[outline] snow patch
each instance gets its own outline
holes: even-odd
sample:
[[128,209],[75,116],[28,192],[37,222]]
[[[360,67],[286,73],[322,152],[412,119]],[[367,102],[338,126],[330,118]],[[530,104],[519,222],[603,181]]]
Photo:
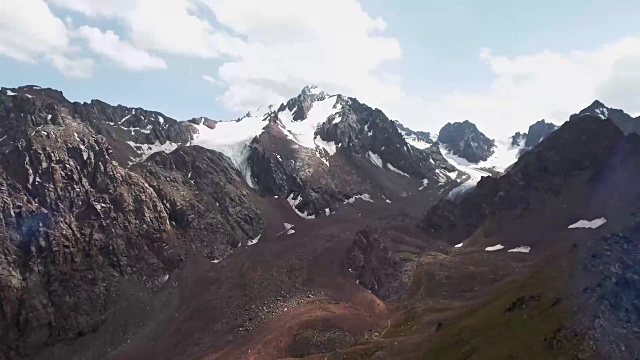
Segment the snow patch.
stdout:
[[308,114],[307,118],[301,121],[294,121],[292,112],[287,109],[277,115],[286,131],[292,135],[292,140],[300,145],[308,148],[315,149],[317,144],[314,141],[317,128],[322,124],[328,121],[329,117],[342,110],[342,106],[336,103],[336,97],[328,97],[323,100],[314,102]]
[[513,249],[507,251],[509,252],[512,253],[529,253],[531,249],[529,246],[520,246]]
[[121,124],[132,116],[131,114],[129,115],[128,115],[121,119],[119,123]]
[[598,115],[603,119],[606,119],[608,116],[608,109],[606,108],[599,108],[595,110]]
[[403,172],[396,168],[392,165],[389,163],[386,164],[386,165],[388,169],[394,172],[403,176],[409,177],[409,175]]
[[285,230],[288,230],[294,227],[294,225],[289,223],[284,223]]
[[422,181],[422,185],[418,190],[420,191],[427,187],[428,185],[428,181],[429,183],[428,179],[423,179]]
[[191,143],[193,145],[198,145],[213,150],[219,151],[228,157],[231,161],[241,172],[244,176],[249,186],[255,188],[252,178],[248,161],[250,146],[251,141],[262,132],[266,124],[261,117],[253,117],[249,116],[239,121],[217,122],[213,130],[204,124],[194,125],[198,131]]
[[455,248],[461,248],[463,245],[463,243],[458,243],[460,244],[455,245]]
[[382,160],[379,155],[376,154],[370,151],[368,153],[368,158],[377,166],[381,168],[383,168],[383,164]]
[[318,137],[315,137],[314,142],[317,148],[323,149],[330,155],[328,156],[333,156],[336,152],[336,148],[340,146],[334,142],[332,142],[324,141],[320,136],[316,136]]
[[569,229],[582,228],[586,228],[595,229],[603,225],[604,225],[607,221],[604,217],[602,218],[601,218],[589,221],[585,220],[581,220],[573,224],[568,227]]
[[258,242],[262,235],[262,233],[259,235],[254,239],[248,241],[247,246],[251,246],[257,243],[258,243]]
[[485,251],[490,252],[497,251],[505,248],[504,247],[504,246],[500,244],[494,246],[492,246],[485,248]]
[[375,202],[371,199],[370,195],[365,193],[366,194],[356,195],[349,199],[344,202],[344,204],[350,203],[348,204],[354,204],[355,202],[355,200],[360,199],[367,202]]
[[419,140],[417,136],[413,135],[410,135],[412,136],[405,136],[404,138],[407,143],[419,149],[423,150],[431,147],[433,145],[420,139]]
[[491,168],[501,172],[504,171],[518,160],[521,151],[524,147],[525,141],[521,141],[519,145],[513,147],[511,138],[500,140],[496,140],[495,144],[496,144],[493,155],[485,161],[484,161],[472,166],[476,168]]
[[6,94],[9,96],[14,96],[18,94],[8,89],[6,89]]
[[326,216],[330,216],[331,214],[330,208],[326,208],[325,210],[325,214]]
[[291,193],[287,199],[288,202],[292,208],[296,213],[296,214],[305,219],[310,220],[315,219],[315,215],[309,215],[305,210],[304,214],[297,209],[297,205],[303,200],[301,196],[299,196],[295,199],[293,198],[295,194]]
[[162,151],[168,153],[169,153],[176,149],[180,144],[169,142],[162,144],[158,141],[153,144],[139,144],[131,141],[127,141],[127,143],[140,153],[140,157],[134,161],[138,162],[143,161],[149,156],[154,153]]
[[293,229],[291,229],[287,231],[287,235],[291,235],[295,233],[295,230]]
[[[440,150],[447,161],[458,170],[469,175],[470,179],[453,190],[449,193],[448,198],[454,198],[463,193],[475,187],[482,177],[487,176],[491,176],[491,174],[485,171],[475,168],[475,165],[462,158],[450,153],[445,147],[441,145]],[[456,178],[459,173],[456,172]]]

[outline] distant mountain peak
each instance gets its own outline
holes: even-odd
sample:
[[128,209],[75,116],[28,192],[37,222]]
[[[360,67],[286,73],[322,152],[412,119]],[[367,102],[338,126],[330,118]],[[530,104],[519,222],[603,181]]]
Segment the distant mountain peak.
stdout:
[[438,137],[438,141],[446,147],[451,153],[464,159],[472,163],[478,163],[486,160],[494,154],[495,142],[480,131],[477,126],[468,120],[462,122],[448,123],[440,130]]
[[619,109],[608,107],[598,100],[594,100],[589,106],[582,110],[577,114],[572,115],[570,119],[585,115],[591,115],[599,117],[603,119],[611,119],[625,134],[636,133],[640,133],[640,119],[635,118],[623,111]]

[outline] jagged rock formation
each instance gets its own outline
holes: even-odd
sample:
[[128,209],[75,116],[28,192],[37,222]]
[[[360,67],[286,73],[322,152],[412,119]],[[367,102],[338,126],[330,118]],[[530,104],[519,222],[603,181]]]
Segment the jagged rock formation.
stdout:
[[323,216],[350,198],[363,193],[388,198],[397,198],[417,189],[427,182],[436,187],[454,179],[447,174],[456,171],[444,158],[437,147],[421,149],[409,144],[394,122],[378,109],[373,109],[353,98],[327,94],[312,87],[306,87],[298,96],[265,115],[266,124],[259,135],[251,142],[248,159],[251,175],[262,192],[275,196],[289,198],[297,211],[305,216]]
[[438,142],[445,146],[446,149],[453,154],[466,160],[472,163],[478,163],[487,160],[494,152],[495,142],[479,131],[477,127],[466,119],[464,122],[452,123],[446,124],[440,131],[438,137]]
[[392,255],[390,250],[385,243],[387,235],[377,228],[368,228],[357,233],[356,235],[347,260],[348,271],[356,274],[358,283],[382,299],[387,300],[391,299],[401,293],[398,289],[400,281],[402,269],[402,265],[400,261]]
[[539,146],[521,156],[508,172],[499,178],[486,177],[479,181],[475,189],[463,195],[457,203],[447,200],[442,200],[430,210],[422,223],[423,228],[427,231],[457,243],[470,236],[488,219],[502,213],[512,213],[521,214],[529,209],[536,198],[560,193],[574,176],[583,171],[594,173],[602,167],[616,148],[624,139],[622,132],[611,122],[591,116],[584,116],[569,121],[550,136]]
[[[29,87],[0,92],[0,204],[2,210],[0,226],[0,352],[10,358],[35,354],[45,345],[72,339],[97,329],[105,320],[119,294],[119,283],[123,278],[138,282],[141,291],[152,291],[168,279],[169,274],[184,264],[187,248],[191,247],[212,260],[228,255],[238,246],[259,235],[263,225],[260,213],[253,203],[240,174],[223,155],[204,149],[183,148],[170,155],[158,155],[130,171],[116,161],[116,157],[131,154],[122,144],[131,139],[138,141],[180,141],[190,134],[189,128],[165,118],[162,124],[158,113],[142,112],[123,121],[120,117],[129,111],[97,102],[81,105],[70,103],[57,91]],[[126,131],[126,136],[112,132],[115,123],[138,129],[153,121],[155,128],[142,135],[140,130]],[[154,131],[159,126],[166,131]]]
[[554,124],[548,123],[544,120],[540,120],[529,127],[528,131],[526,134],[526,140],[524,146],[524,150],[527,151],[531,149],[540,143],[554,131],[559,127]]
[[398,120],[393,120],[400,132],[404,136],[406,141],[410,144],[419,148],[426,148],[432,146],[434,143],[431,133],[423,131],[415,131],[410,129],[405,126]]
[[630,359],[638,358],[640,354],[640,348],[637,342],[639,334],[637,326],[640,322],[640,315],[637,310],[637,295],[640,290],[640,267],[635,256],[640,250],[640,224],[636,223],[622,231],[605,236],[589,245],[580,259],[580,264],[585,274],[576,285],[575,291],[581,293],[583,297],[579,304],[580,308],[585,315],[581,320],[585,326],[594,328],[596,343],[599,350],[609,358]]
[[608,107],[598,100],[596,100],[586,108],[582,110],[577,114],[571,116],[573,118],[588,114],[605,119],[610,118],[625,134],[636,133],[640,133],[640,118],[634,118],[622,110]]
[[528,134],[524,133],[517,132],[510,138],[511,140],[511,146],[514,147],[518,147],[523,146],[525,141],[526,141],[527,135]]

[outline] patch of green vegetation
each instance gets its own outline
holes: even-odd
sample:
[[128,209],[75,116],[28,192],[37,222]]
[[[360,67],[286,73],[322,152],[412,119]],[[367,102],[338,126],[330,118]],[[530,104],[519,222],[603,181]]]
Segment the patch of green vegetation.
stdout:
[[500,294],[484,305],[465,316],[460,320],[449,325],[445,324],[428,342],[432,344],[420,357],[425,360],[472,359],[484,360],[509,359],[575,359],[577,354],[582,354],[585,341],[578,331],[564,331],[571,328],[572,320],[571,309],[562,300],[563,292],[558,286],[558,278],[549,271],[535,273],[523,280],[512,283],[505,287]]
[[397,254],[397,258],[400,260],[416,260],[418,256],[417,254],[404,251],[406,252],[400,252]]

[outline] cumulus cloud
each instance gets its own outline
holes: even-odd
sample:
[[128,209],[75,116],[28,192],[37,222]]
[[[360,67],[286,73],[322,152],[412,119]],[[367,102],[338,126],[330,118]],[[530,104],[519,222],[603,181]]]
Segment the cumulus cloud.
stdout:
[[70,59],[62,55],[51,55],[49,58],[53,66],[59,71],[66,76],[74,78],[86,78],[91,76],[93,72],[94,64],[93,59],[86,58]]
[[[540,51],[514,56],[500,55],[501,49],[479,49],[479,61],[491,70],[494,76],[487,90],[470,92],[464,88],[445,90],[437,97],[426,97],[415,91],[406,91],[399,68],[402,52],[399,40],[387,34],[387,25],[384,20],[364,12],[358,0],[162,0],[48,0],[51,5],[80,13],[89,18],[104,18],[119,22],[125,31],[117,33],[82,26],[90,50],[127,69],[164,68],[167,64],[152,52],[201,59],[216,59],[212,66],[217,72],[215,79],[203,77],[205,81],[214,80],[224,91],[216,98],[225,108],[242,112],[267,104],[280,102],[297,94],[306,84],[315,84],[329,92],[354,96],[416,129],[437,131],[445,122],[471,120],[490,136],[507,136],[523,130],[541,117],[559,124],[597,98],[609,106],[623,108],[632,113],[640,113],[640,38],[627,37],[595,49],[562,52]],[[21,61],[34,61],[43,54],[64,54],[69,45],[69,36],[64,23],[53,15],[44,0],[23,0],[10,4],[0,4],[0,52]],[[58,59],[58,69],[66,62]],[[431,84],[424,84],[425,89],[431,88]]]
[[[390,73],[378,74],[379,66],[401,59],[401,49],[397,39],[383,35],[387,24],[380,18],[374,18],[367,14],[356,0],[327,0],[323,1],[275,0],[269,2],[253,0],[130,0],[126,8],[111,12],[97,0],[53,0],[56,5],[89,16],[114,17],[125,26],[130,43],[139,48],[176,55],[203,58],[223,58],[223,63],[218,69],[218,82],[226,86],[226,91],[217,99],[228,109],[242,111],[268,103],[280,102],[300,91],[307,84],[316,84],[329,91],[355,95],[367,101],[400,99],[403,94],[399,87],[398,74]],[[118,0],[109,0],[120,5]]]
[[68,34],[64,22],[53,14],[46,3],[42,0],[22,0],[18,1],[0,1],[0,55],[6,56],[22,62],[36,63],[41,56],[47,54],[59,54],[65,52],[69,44]]
[[212,0],[200,0],[215,14],[217,21],[237,34],[238,38],[221,38],[216,43],[231,60],[224,63],[218,70],[220,80],[227,85],[227,91],[218,99],[228,108],[238,110],[257,107],[261,103],[279,102],[299,91],[304,85],[315,84],[331,92],[340,92],[357,95],[367,101],[375,101],[386,98],[396,98],[400,96],[398,89],[376,73],[381,65],[401,59],[401,49],[397,39],[383,35],[386,25],[381,18],[373,18],[363,11],[358,2],[353,0],[302,1],[294,0],[256,1]]
[[123,68],[130,70],[148,70],[165,69],[167,66],[164,60],[145,51],[136,48],[127,42],[120,39],[120,37],[111,30],[104,32],[97,28],[86,26],[81,26],[77,32],[79,36],[87,41],[89,49],[95,53],[108,59]]
[[[518,131],[526,130],[530,124],[541,118],[560,124],[597,98],[610,107],[618,107],[630,112],[640,112],[640,38],[627,37],[590,51],[570,51],[565,53],[546,51],[512,57],[497,55],[490,49],[481,49],[479,60],[488,65],[495,76],[488,91],[473,93],[457,89],[436,99],[409,98],[402,103],[390,105],[390,110],[414,127],[426,127],[436,131],[446,122],[468,119],[476,123],[480,129],[495,136],[508,136]],[[416,109],[423,109],[418,119]]]

